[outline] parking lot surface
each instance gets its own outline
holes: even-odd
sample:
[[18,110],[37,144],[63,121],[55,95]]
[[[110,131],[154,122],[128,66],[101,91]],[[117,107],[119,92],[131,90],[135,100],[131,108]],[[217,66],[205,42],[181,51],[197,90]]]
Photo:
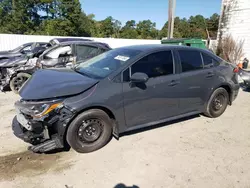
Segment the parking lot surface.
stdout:
[[27,144],[12,135],[11,122],[15,114],[13,104],[20,97],[10,92],[5,94],[0,92],[0,124],[1,128],[0,135],[0,187],[7,188],[11,187],[16,188],[66,188],[113,188],[122,183],[128,187],[153,188],[190,187],[225,188],[232,188],[236,187],[245,188],[250,187],[250,92],[241,91],[233,106],[230,106],[222,116],[216,119],[211,119],[201,116],[194,116],[181,121],[168,123],[164,126],[157,126],[151,129],[132,133],[121,137],[119,141],[112,139],[110,143],[99,151],[87,154],[79,154],[71,150],[67,152],[61,152],[49,154],[35,154],[27,151]]

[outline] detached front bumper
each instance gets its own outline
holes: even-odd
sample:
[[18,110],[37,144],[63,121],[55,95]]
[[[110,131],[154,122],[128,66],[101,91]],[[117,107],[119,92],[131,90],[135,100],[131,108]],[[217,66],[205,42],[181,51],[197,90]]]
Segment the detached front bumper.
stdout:
[[[42,121],[38,121],[27,119],[26,120],[31,128],[28,130],[26,125],[21,125],[25,122],[19,122],[21,118],[17,118],[18,115],[14,117],[13,121],[12,122],[12,126],[13,134],[18,138],[24,141],[25,142],[32,144],[32,146],[28,148],[34,152],[44,153],[55,149],[64,148],[65,146],[65,136],[66,130],[68,123],[71,119],[73,117],[73,113],[70,111],[66,109],[61,109],[58,113],[54,113],[50,116]],[[21,116],[24,117],[26,116]]]
[[16,115],[12,121],[12,126],[13,134],[17,137],[25,141],[26,140],[25,137],[24,131],[22,126],[21,125],[17,120]]

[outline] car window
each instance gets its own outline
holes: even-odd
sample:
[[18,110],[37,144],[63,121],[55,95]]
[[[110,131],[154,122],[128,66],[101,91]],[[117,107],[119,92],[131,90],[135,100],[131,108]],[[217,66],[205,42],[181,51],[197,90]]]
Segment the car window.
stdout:
[[30,45],[25,47],[22,49],[22,53],[23,52],[31,51],[32,45]]
[[102,53],[103,51],[96,47],[89,46],[83,45],[77,45],[76,47],[77,61],[81,61],[89,58],[94,57]]
[[45,57],[45,59],[54,59],[59,58],[60,55],[71,54],[71,47],[69,46],[65,46],[63,47],[59,47],[55,49],[54,49],[46,54]]
[[203,69],[203,65],[200,52],[199,51],[185,50],[178,50],[181,62],[182,68],[182,72],[194,71],[195,70]]
[[204,68],[210,68],[216,66],[217,66],[221,63],[219,61],[212,57],[207,54],[203,53],[202,54],[204,66]]
[[209,68],[213,67],[213,63],[214,61],[212,57],[206,54],[202,53],[203,60],[204,66],[204,68]]
[[161,51],[163,52],[159,52],[153,53],[143,58],[131,66],[131,74],[138,72],[146,73],[149,77],[149,78],[161,76],[166,75],[173,74],[173,61],[172,52],[170,51]]
[[129,82],[130,80],[130,72],[129,74],[130,69],[128,67],[125,71],[124,70],[122,76],[124,77],[122,78],[123,82]]

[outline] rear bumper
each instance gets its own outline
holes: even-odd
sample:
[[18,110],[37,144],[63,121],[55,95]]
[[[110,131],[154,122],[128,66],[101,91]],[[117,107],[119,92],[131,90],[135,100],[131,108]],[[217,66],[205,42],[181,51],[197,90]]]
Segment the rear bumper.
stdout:
[[240,89],[240,85],[238,84],[237,84],[232,87],[232,91],[230,97],[230,99],[231,105],[232,103],[237,97]]

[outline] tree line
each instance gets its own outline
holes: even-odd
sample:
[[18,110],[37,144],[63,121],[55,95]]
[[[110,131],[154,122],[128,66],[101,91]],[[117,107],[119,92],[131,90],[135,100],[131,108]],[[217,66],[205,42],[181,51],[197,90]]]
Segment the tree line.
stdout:
[[[140,39],[160,39],[167,36],[168,28],[168,22],[166,22],[162,29],[158,30],[156,27],[156,23],[149,20],[144,20],[137,22],[134,20],[127,21],[124,25],[118,20],[110,16],[103,20],[97,21],[94,14],[87,15],[82,9],[79,0],[0,0],[0,33],[17,34],[45,35],[58,36],[73,36],[96,37],[108,38],[111,37],[115,38]],[[197,37],[205,39],[209,36],[213,38],[216,37],[219,23],[219,15],[214,13],[211,17],[207,18],[201,15],[191,16],[189,19],[176,17],[175,22],[174,37],[178,38]]]

